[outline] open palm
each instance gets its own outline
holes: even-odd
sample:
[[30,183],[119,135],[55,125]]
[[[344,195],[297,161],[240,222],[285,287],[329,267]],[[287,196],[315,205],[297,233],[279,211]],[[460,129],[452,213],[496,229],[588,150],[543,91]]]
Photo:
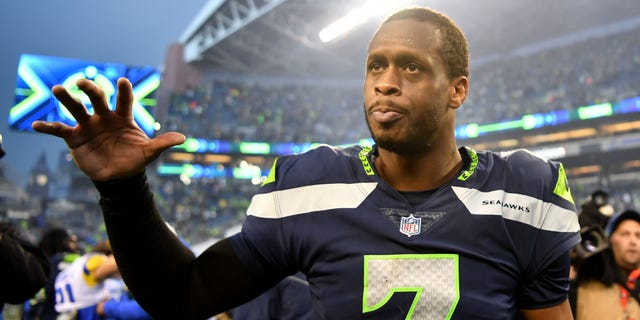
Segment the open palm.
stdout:
[[89,97],[94,111],[94,115],[89,115],[84,104],[74,97],[63,86],[56,86],[52,88],[53,95],[66,107],[78,123],[74,128],[59,122],[36,121],[32,123],[33,129],[40,132],[53,135],[64,139],[78,167],[90,178],[97,181],[103,181],[129,177],[141,172],[166,149],[185,141],[185,136],[176,132],[168,132],[151,139],[138,127],[133,118],[132,113],[133,94],[131,84],[127,79],[121,78],[117,84],[118,90],[116,107],[115,111],[109,110],[107,99],[102,89],[90,80],[82,79],[77,82],[77,86]]

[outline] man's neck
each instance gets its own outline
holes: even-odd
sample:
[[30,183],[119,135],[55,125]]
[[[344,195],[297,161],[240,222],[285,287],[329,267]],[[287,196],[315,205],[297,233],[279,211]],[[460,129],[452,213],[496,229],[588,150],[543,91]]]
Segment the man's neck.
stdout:
[[454,177],[462,168],[462,158],[456,146],[444,153],[436,151],[419,155],[404,156],[393,153],[383,149],[379,149],[379,156],[374,160],[374,164],[380,176],[388,183],[397,190],[402,191],[416,191],[433,190],[445,184]]

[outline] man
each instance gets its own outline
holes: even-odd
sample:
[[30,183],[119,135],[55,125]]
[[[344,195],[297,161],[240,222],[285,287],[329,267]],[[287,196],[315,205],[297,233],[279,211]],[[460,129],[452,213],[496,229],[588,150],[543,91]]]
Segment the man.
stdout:
[[476,151],[455,145],[454,115],[468,95],[468,54],[466,38],[451,19],[430,9],[414,8],[394,14],[383,23],[369,44],[364,87],[364,115],[377,146],[338,148],[323,146],[303,154],[278,158],[261,189],[252,199],[242,231],[213,245],[196,259],[164,225],[153,200],[143,169],[165,149],[184,141],[184,136],[171,131],[149,140],[135,124],[131,115],[131,85],[125,78],[118,81],[117,109],[110,112],[103,91],[90,81],[80,80],[77,86],[89,96],[96,114],[89,116],[84,106],[62,87],[53,87],[53,92],[79,123],[74,128],[58,123],[34,122],[33,129],[64,138],[79,167],[94,181],[99,191],[107,229],[123,278],[140,304],[156,319],[202,319],[245,302],[298,270],[307,276],[314,303],[314,319],[514,319],[519,313],[528,319],[572,319],[568,298],[569,249],[579,242],[577,216],[562,166],[522,151],[500,154]]
[[38,245],[48,260],[50,267],[48,271],[48,275],[49,281],[45,284],[44,288],[25,304],[24,320],[32,320],[36,319],[47,320],[56,320],[59,315],[55,308],[55,292],[54,283],[57,276],[62,270],[80,256],[81,249],[79,245],[77,236],[60,227],[54,227],[47,230],[43,233]]
[[609,237],[609,249],[595,256],[591,257],[584,262],[578,274],[577,305],[576,317],[580,320],[615,319],[640,319],[640,307],[639,303],[640,293],[637,283],[640,273],[640,213],[634,210],[627,210],[610,219],[606,232]]

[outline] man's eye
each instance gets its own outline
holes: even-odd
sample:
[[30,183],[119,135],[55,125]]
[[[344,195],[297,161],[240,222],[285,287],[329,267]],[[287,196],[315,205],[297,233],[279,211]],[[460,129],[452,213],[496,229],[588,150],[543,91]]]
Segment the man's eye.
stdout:
[[382,67],[382,65],[381,64],[376,62],[377,63],[372,63],[369,65],[369,69],[372,71],[376,71],[381,69]]
[[406,70],[412,72],[418,71],[420,68],[415,64],[411,63],[406,66]]

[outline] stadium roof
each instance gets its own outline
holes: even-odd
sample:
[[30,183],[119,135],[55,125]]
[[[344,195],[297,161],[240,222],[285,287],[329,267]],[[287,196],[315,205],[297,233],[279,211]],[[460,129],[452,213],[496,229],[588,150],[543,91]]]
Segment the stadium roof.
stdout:
[[[219,72],[250,75],[360,78],[363,72],[367,44],[376,27],[388,12],[373,16],[361,26],[345,36],[328,43],[322,43],[318,36],[319,30],[356,8],[363,8],[364,0],[210,0],[193,22],[184,32],[180,42],[185,45],[185,56],[187,61],[197,66]],[[626,28],[637,28],[640,23],[640,6],[636,0],[423,0],[406,3],[429,6],[446,13],[458,23],[469,38],[473,66],[520,52],[529,51],[578,40],[591,35],[603,36],[610,32]],[[379,5],[401,0],[371,1]]]

